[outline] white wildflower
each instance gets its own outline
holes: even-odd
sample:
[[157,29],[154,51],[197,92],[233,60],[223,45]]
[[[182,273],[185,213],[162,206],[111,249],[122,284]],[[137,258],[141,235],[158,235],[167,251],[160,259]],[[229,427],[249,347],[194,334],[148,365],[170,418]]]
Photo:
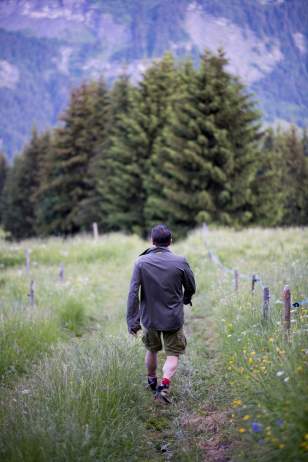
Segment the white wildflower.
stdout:
[[28,389],[25,389],[21,391],[21,394],[24,395],[30,394],[32,392]]

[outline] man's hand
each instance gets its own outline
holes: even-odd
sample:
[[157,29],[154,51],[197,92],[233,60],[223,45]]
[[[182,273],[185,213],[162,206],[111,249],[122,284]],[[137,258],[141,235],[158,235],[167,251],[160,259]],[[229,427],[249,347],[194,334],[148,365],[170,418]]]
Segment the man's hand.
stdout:
[[132,328],[130,328],[128,330],[129,334],[134,335],[132,336],[136,336],[138,331],[142,328],[141,327],[140,325]]
[[188,297],[184,295],[183,301],[184,305],[188,305],[192,306],[191,297]]

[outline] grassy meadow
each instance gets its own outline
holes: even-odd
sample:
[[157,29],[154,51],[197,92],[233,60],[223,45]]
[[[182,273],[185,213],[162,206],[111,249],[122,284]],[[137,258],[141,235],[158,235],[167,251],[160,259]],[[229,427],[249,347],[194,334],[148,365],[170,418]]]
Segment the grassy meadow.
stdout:
[[[282,291],[285,284],[290,286],[293,302],[308,298],[308,229],[252,229],[240,231],[210,228],[207,238],[210,247],[226,266],[247,274],[258,273],[271,292],[269,320],[262,320],[262,289],[258,283],[255,293],[251,295],[251,280],[240,279],[238,292],[234,290],[232,275],[223,271],[209,259],[201,230],[193,231],[186,240],[174,244],[173,251],[186,256],[195,274],[198,289],[191,308],[185,308],[188,350],[172,383],[173,404],[168,407],[158,406],[145,388],[144,351],[140,335],[136,338],[128,336],[125,319],[127,290],[134,259],[149,244],[134,236],[111,234],[95,240],[89,235],[65,240],[58,238],[10,243],[0,241],[0,460],[5,462],[86,461],[248,461],[269,462],[306,460],[308,448],[308,340],[308,304],[292,309],[291,333],[288,340],[282,330]],[[30,250],[31,266],[29,274],[25,267],[25,249]],[[35,304],[31,305],[29,296],[30,281],[34,280]],[[64,281],[59,280],[59,266],[64,264]],[[161,352],[160,367],[165,358]]]

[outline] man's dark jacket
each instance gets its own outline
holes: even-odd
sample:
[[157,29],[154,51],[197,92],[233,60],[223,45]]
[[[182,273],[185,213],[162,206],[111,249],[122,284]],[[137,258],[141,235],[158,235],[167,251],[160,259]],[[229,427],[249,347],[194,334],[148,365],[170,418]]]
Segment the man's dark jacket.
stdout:
[[[193,273],[185,258],[174,254],[167,247],[154,247],[146,251],[136,260],[131,280],[127,308],[127,322],[129,331],[137,331],[141,323],[145,328],[166,331],[176,330],[182,327],[184,320],[184,314],[183,305],[191,303],[191,298],[195,291],[195,282]],[[141,286],[140,297],[140,311],[139,308],[139,289]]]

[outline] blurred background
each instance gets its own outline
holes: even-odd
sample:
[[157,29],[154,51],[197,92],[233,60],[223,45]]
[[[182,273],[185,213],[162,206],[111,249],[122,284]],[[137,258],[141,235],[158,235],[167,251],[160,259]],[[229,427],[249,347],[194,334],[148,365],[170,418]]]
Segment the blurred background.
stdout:
[[0,4],[0,180],[2,227],[14,238],[53,234],[72,234],[89,229],[95,221],[101,231],[130,231],[145,236],[148,229],[158,221],[168,221],[179,237],[202,222],[239,226],[252,224],[269,225],[295,225],[307,223],[308,87],[308,9],[306,0],[136,0],[132,1],[56,0],[37,1],[3,0]]

